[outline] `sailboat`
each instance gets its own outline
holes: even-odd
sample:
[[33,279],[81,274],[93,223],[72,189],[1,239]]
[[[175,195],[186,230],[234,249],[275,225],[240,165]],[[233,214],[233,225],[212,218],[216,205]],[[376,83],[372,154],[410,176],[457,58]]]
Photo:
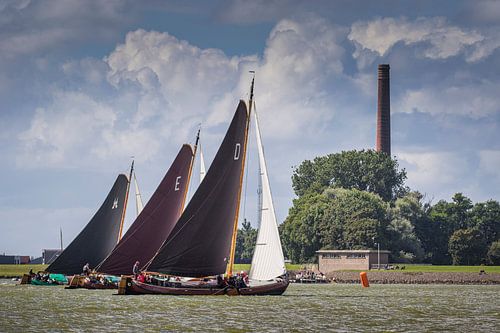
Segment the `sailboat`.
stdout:
[[[233,275],[233,268],[239,210],[245,162],[253,94],[254,80],[252,80],[250,98],[248,106],[244,101],[240,101],[224,139],[207,173],[173,230],[150,262],[143,267],[144,273],[135,278],[122,276],[119,287],[118,294],[159,294],[182,295],[280,295],[285,291],[289,283],[283,263],[279,262],[279,269],[272,269],[272,278],[265,271],[283,257],[280,244],[276,245],[277,225],[275,233],[268,225],[277,221],[266,216],[259,232],[261,242],[266,242],[253,258],[256,266],[252,272],[252,278],[247,281],[241,276]],[[271,190],[266,198],[266,207],[261,212],[272,209]],[[273,251],[279,246],[279,256],[271,255],[272,261],[267,260],[268,251]],[[269,189],[266,170],[265,174],[267,187]]]
[[[42,274],[24,276],[21,284],[28,284],[28,283],[40,285],[57,284],[63,284],[67,282],[65,276],[68,276],[81,273],[84,265],[88,263],[91,268],[100,263],[109,253],[121,238],[122,229],[126,210],[126,206],[130,184],[129,177],[123,174],[120,174],[100,208],[85,227],[79,234],[69,245],[46,269]],[[131,175],[133,171],[133,165],[132,163],[130,174]]]
[[90,277],[75,276],[70,283],[70,287],[74,288],[83,287],[89,289],[117,289],[118,276],[133,274],[132,269],[136,261],[144,264],[152,258],[172,230],[183,210],[196,151],[191,145],[185,144],[180,150],[164,177],[150,199],[120,241],[109,254],[94,270]]

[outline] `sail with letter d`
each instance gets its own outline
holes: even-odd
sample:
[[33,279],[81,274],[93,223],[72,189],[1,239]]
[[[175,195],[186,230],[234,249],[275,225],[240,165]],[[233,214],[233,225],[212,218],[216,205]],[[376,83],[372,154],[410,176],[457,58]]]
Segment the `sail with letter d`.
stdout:
[[233,234],[233,227],[238,210],[241,192],[241,184],[244,165],[249,116],[245,102],[241,100],[220,147],[206,175],[170,234],[156,255],[145,268],[150,271],[180,276],[193,277],[200,277],[221,274],[225,272],[228,262]]

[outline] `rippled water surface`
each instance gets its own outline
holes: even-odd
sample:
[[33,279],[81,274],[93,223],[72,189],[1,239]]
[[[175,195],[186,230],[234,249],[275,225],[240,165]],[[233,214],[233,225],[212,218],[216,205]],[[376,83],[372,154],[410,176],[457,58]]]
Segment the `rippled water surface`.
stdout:
[[0,284],[0,332],[29,332],[60,331],[89,332],[128,331],[132,332],[147,331],[170,331],[291,332],[323,331],[328,332],[434,332],[438,331],[479,332],[500,332],[500,286],[399,285],[374,285],[364,289],[357,285],[290,285],[284,296],[242,297],[214,296],[199,297],[177,296],[118,296],[109,290],[66,290],[62,287],[32,286],[17,286],[12,281],[2,280]]

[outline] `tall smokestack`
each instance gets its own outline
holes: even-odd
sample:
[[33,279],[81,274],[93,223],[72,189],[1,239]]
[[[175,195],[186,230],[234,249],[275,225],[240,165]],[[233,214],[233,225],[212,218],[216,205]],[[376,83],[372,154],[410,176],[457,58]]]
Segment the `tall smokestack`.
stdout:
[[384,152],[391,156],[390,120],[390,77],[389,72],[390,68],[389,64],[380,64],[378,67],[378,100],[377,123],[376,146],[376,151]]

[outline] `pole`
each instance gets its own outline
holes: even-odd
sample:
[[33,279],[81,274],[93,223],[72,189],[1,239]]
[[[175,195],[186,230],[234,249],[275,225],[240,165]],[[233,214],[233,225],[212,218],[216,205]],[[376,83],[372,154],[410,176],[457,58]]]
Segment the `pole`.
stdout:
[[249,98],[247,120],[245,134],[245,139],[243,149],[243,158],[241,171],[240,176],[240,189],[238,195],[238,202],[236,208],[236,212],[233,226],[233,230],[231,246],[229,255],[229,261],[227,265],[226,274],[227,276],[231,276],[233,274],[233,270],[235,255],[238,226],[238,222],[240,205],[241,195],[241,191],[245,169],[245,164],[247,151],[248,135],[250,123],[250,118],[252,107],[253,99],[253,95],[255,76],[255,71],[249,71],[254,75],[252,81],[250,91],[250,96]]
[[380,244],[379,242],[377,243],[378,249],[377,253],[378,255],[378,268],[380,271]]

